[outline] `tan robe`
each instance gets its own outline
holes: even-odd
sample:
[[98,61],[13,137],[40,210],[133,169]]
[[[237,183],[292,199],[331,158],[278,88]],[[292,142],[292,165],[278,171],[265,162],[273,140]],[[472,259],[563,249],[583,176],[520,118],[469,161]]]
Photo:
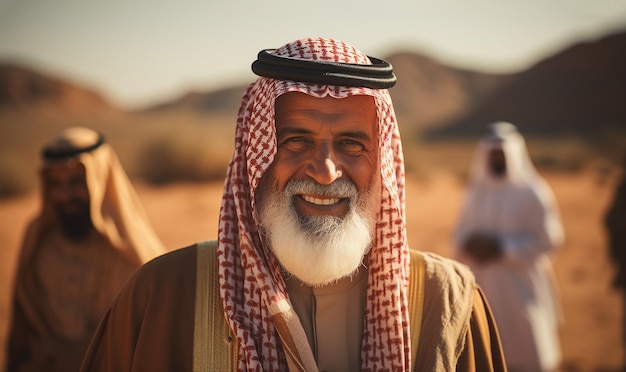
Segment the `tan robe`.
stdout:
[[22,286],[27,286],[32,295],[27,299],[14,303],[9,349],[9,370],[30,371],[77,371],[88,344],[101,318],[123,285],[136,269],[136,265],[124,257],[116,250],[100,235],[94,231],[80,244],[69,241],[62,236],[57,229],[42,235],[42,243],[34,256],[28,275],[19,277]]
[[[192,370],[193,361],[195,292],[196,284],[197,245],[162,256],[143,266],[125,287],[97,330],[81,367],[81,371],[138,371],[161,370]],[[423,254],[426,261],[425,286],[419,345],[414,370],[419,371],[450,370],[455,368],[459,371],[506,371],[496,327],[487,304],[479,289],[471,282],[462,281],[462,276],[456,274],[467,270],[459,265],[432,255]],[[215,342],[229,345],[216,354],[208,354],[220,362],[236,361],[234,339],[231,335]],[[460,288],[467,284],[470,295],[467,303],[457,303],[453,288]],[[469,317],[458,317],[460,308],[469,308]],[[225,319],[219,319],[212,327],[224,327]],[[231,364],[231,370],[237,369]]]
[[53,162],[76,162],[83,165],[89,193],[90,209],[94,230],[88,240],[76,245],[62,238],[52,203],[45,196],[45,183],[42,183],[42,204],[40,213],[30,223],[24,236],[14,282],[11,321],[8,342],[8,371],[76,371],[92,334],[100,319],[123,284],[139,266],[166,251],[151,225],[137,195],[111,146],[106,143],[94,147],[98,142],[98,133],[88,128],[75,127],[65,129],[44,149],[63,152],[77,150],[76,154],[58,159]]

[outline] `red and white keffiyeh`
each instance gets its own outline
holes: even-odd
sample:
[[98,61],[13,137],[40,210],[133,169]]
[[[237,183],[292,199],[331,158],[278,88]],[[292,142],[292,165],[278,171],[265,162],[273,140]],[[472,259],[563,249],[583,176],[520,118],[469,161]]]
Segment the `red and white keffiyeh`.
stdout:
[[[410,361],[410,338],[407,294],[409,266],[409,253],[406,241],[404,199],[404,169],[400,137],[390,96],[387,89],[353,88],[260,78],[245,91],[237,121],[234,154],[228,169],[221,208],[218,238],[218,254],[220,289],[227,320],[239,343],[239,370],[284,370],[295,367],[307,370],[316,370],[314,359],[299,321],[289,302],[285,283],[281,275],[279,263],[260,237],[255,216],[254,194],[260,179],[273,161],[276,151],[276,139],[274,121],[274,101],[281,94],[296,91],[320,98],[329,95],[336,98],[343,98],[354,95],[367,95],[375,98],[379,123],[379,155],[383,185],[382,196],[374,240],[368,265],[369,272],[361,359],[363,371],[408,370]],[[336,40],[317,38],[309,38],[296,41],[273,51],[278,55],[304,59],[320,59],[346,63],[371,64],[367,56],[351,46]]]

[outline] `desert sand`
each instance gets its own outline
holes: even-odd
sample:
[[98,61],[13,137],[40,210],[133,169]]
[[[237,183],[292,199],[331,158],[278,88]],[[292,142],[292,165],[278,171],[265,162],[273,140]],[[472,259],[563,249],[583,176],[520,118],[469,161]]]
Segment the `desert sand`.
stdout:
[[[563,309],[563,322],[561,333],[563,356],[563,371],[618,371],[624,358],[621,337],[621,323],[622,303],[620,294],[609,288],[613,269],[607,255],[606,240],[602,224],[602,218],[613,193],[616,175],[601,178],[591,170],[577,173],[543,174],[556,193],[566,232],[566,242],[554,258]],[[158,187],[136,184],[137,190],[151,220],[161,238],[169,249],[176,249],[200,240],[216,238],[217,222],[222,187],[221,183],[180,184]],[[463,183],[456,177],[445,172],[418,179],[407,179],[407,215],[410,247],[416,249],[435,252],[448,257],[451,252],[451,236],[463,195]],[[39,205],[38,195],[34,193],[25,196],[0,201],[0,330],[0,365],[4,365],[10,304],[9,300],[15,264],[23,231],[28,220],[37,213]]]

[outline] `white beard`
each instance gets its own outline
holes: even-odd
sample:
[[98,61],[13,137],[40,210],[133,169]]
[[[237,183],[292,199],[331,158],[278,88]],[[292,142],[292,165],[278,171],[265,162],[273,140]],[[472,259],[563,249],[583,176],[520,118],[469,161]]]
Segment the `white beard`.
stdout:
[[[323,186],[309,180],[290,181],[283,192],[277,191],[275,187],[270,188],[270,194],[259,203],[258,216],[259,222],[270,246],[278,260],[285,270],[307,284],[313,286],[322,286],[355,273],[363,261],[371,246],[373,234],[373,214],[365,201],[369,199],[367,194],[359,197],[355,185],[344,179],[339,179],[330,185]],[[293,205],[293,194],[309,193],[350,198],[350,209],[343,218],[329,216],[299,216]]]

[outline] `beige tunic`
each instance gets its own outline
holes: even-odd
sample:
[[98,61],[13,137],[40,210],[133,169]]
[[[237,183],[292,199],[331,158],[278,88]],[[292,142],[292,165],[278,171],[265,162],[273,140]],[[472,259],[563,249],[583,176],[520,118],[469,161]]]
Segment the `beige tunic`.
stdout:
[[362,339],[367,282],[367,270],[361,269],[354,278],[345,278],[334,284],[316,288],[308,287],[294,278],[290,278],[286,282],[290,300],[303,326],[312,349],[320,371],[354,371],[360,368],[361,339]]
[[132,264],[113,249],[102,236],[93,231],[85,241],[78,243],[64,239],[57,229],[50,236],[41,247],[35,261],[35,274],[39,277],[43,294],[48,301],[48,310],[58,322],[51,324],[58,336],[70,339],[89,339],[106,310],[125,282],[136,269],[136,265]]

